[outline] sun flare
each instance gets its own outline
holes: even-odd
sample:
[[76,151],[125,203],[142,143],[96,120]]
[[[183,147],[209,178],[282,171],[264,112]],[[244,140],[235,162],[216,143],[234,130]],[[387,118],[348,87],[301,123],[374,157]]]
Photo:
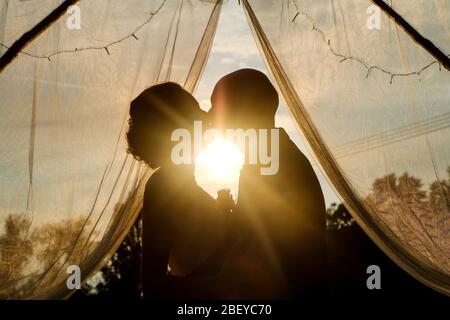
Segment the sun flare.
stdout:
[[217,191],[224,188],[230,189],[233,196],[236,199],[238,187],[240,171],[244,163],[244,155],[235,144],[224,139],[216,139],[205,147],[198,155],[196,161],[195,174],[197,183],[215,198],[217,195]]

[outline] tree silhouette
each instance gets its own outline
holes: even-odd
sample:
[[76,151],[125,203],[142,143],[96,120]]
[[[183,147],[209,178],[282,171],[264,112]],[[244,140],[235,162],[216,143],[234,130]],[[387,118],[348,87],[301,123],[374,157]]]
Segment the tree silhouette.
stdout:
[[14,297],[25,289],[23,283],[26,278],[22,272],[28,263],[33,252],[32,242],[28,238],[28,233],[31,225],[30,220],[20,215],[9,215],[5,221],[5,233],[0,238],[0,297]]
[[374,181],[371,192],[366,198],[367,204],[375,208],[384,224],[396,234],[400,241],[424,257],[437,267],[450,273],[450,258],[448,254],[450,250],[450,210],[449,201],[450,167],[448,168],[449,180],[435,181],[431,183],[428,190],[424,190],[424,186],[420,179],[405,173],[398,177],[394,174],[387,175]]
[[[390,291],[393,295],[400,290],[407,288],[411,293],[436,298],[437,294],[422,285],[399,268],[391,261],[385,255],[364,233],[359,227],[343,204],[334,203],[326,210],[329,248],[330,277],[334,279],[334,285],[363,295],[368,293],[365,286],[365,268],[372,263],[378,263],[388,275],[384,276],[390,281]],[[433,229],[437,225],[441,225],[440,245],[448,247],[450,228],[450,209],[449,205],[450,193],[450,167],[448,168],[449,180],[435,181],[429,187],[429,192],[425,191],[422,181],[406,173],[397,178],[396,174],[390,174],[373,181],[372,190],[365,200],[380,211],[385,222],[404,237],[402,241],[413,241],[420,249],[423,245],[416,243],[425,240],[412,233],[419,230],[411,228],[409,220],[416,221],[412,224]],[[140,257],[142,228],[139,218],[111,260],[101,271],[102,280],[98,284],[89,282],[78,292],[73,295],[73,299],[141,299],[141,292],[139,280]]]
[[346,208],[343,204],[332,203],[330,207],[326,211],[326,216],[327,230],[340,230],[341,228],[348,227],[352,226],[355,221]]
[[[89,239],[92,230],[85,217],[73,218],[46,223],[33,228],[31,221],[26,215],[8,215],[5,220],[3,232],[0,236],[0,298],[18,298],[28,296],[66,277],[64,266],[81,263],[95,247],[95,235]],[[450,270],[448,253],[450,249],[450,166],[448,172],[448,179],[433,181],[426,190],[421,180],[406,173],[399,176],[390,174],[378,179],[373,182],[371,191],[365,199],[366,203],[376,209],[385,225],[398,235],[400,241],[406,243],[438,267]],[[333,204],[327,210],[327,227],[329,235],[329,255],[334,256],[331,268],[337,270],[347,270],[346,280],[338,285],[347,286],[352,283],[364,283],[354,271],[375,258],[380,260],[392,270],[396,277],[403,275],[405,283],[419,285],[391,262],[365,235],[342,204]],[[121,245],[111,259],[96,277],[101,279],[97,283],[89,282],[73,295],[73,299],[85,299],[94,296],[101,299],[141,299],[140,276],[140,258],[142,234],[142,225],[139,218]]]
[[88,281],[83,285],[82,289],[74,293],[71,299],[76,300],[83,300],[94,297],[97,299],[102,299],[109,300],[113,299],[122,300],[140,300],[142,297],[142,292],[140,280],[140,268],[142,241],[142,221],[139,217],[126,237],[108,263],[99,271],[97,275],[93,277],[93,281]]
[[86,217],[72,218],[46,223],[32,229],[31,219],[24,215],[9,215],[5,221],[4,227],[5,233],[0,236],[0,298],[9,299],[22,298],[37,294],[42,289],[50,285],[59,283],[67,277],[64,267],[73,264],[80,264],[85,256],[89,254],[95,245],[95,241],[87,238],[90,231],[89,224],[85,223]]

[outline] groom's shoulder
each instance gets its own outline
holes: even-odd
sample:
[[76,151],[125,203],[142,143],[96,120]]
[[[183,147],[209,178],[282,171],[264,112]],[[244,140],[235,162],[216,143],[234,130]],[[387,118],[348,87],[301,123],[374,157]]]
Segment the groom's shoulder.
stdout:
[[295,160],[298,161],[305,161],[309,162],[306,156],[305,155],[297,146],[292,140],[287,133],[283,128],[276,128],[279,129],[279,137],[280,141],[279,142],[280,154],[283,155],[289,159]]
[[298,177],[297,182],[298,183],[310,183],[314,180],[317,180],[317,178],[311,163],[304,153],[300,150],[294,142],[293,142],[284,129],[280,128],[279,159],[279,171],[281,176]]

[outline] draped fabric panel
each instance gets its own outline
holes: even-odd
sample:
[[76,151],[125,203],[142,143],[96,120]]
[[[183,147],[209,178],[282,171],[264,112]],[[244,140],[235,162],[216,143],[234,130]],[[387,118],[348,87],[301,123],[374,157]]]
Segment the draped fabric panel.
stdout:
[[[68,267],[75,264],[81,268],[82,281],[86,279],[107,262],[135,220],[141,208],[143,188],[151,172],[146,166],[135,161],[126,151],[125,135],[127,128],[129,104],[142,90],[158,82],[171,80],[179,83],[192,93],[203,69],[212,41],[220,10],[220,1],[182,0],[98,0],[78,2],[80,29],[69,27],[72,14],[68,12],[30,43],[0,75],[0,234],[0,298],[62,298],[70,293],[66,285]],[[32,27],[62,2],[37,0],[19,1],[5,0],[0,3],[0,54],[4,53],[15,40]]]
[[7,47],[11,46],[19,37],[33,27],[47,16],[47,15],[54,10],[61,1],[46,0],[38,1],[17,1],[3,0],[0,4],[0,37],[2,40],[2,44],[1,49],[3,50]]
[[[393,20],[367,0],[326,1],[306,0],[244,0],[243,4],[250,25],[264,57],[316,159],[359,224],[372,239],[398,264],[417,279],[443,293],[450,294],[450,74],[426,49],[417,43]],[[398,0],[387,2],[414,28],[448,56],[450,49],[450,2],[443,0],[420,0],[416,1]]]

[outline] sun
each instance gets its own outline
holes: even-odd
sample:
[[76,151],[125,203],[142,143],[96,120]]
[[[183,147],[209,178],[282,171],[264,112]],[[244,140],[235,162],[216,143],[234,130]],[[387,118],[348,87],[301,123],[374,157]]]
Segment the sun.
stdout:
[[196,180],[199,185],[213,197],[217,197],[217,191],[224,188],[230,189],[235,200],[237,195],[240,171],[244,164],[244,155],[239,149],[237,145],[230,141],[223,139],[216,139],[207,145],[198,155],[196,159],[195,174]]

